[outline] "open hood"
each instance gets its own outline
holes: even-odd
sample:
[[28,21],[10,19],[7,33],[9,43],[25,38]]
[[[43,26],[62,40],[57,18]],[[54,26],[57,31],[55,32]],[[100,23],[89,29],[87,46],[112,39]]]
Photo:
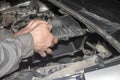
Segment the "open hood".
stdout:
[[[120,51],[120,47],[119,49],[120,43],[119,44],[120,40],[118,37],[120,26],[119,21],[117,20],[118,18],[119,20],[119,15],[117,15],[116,14],[120,12],[118,9],[120,6],[118,5],[119,3],[119,1],[114,1],[112,2],[114,3],[110,3],[113,1],[110,1],[107,3],[106,2],[106,1],[100,2],[102,3],[97,3],[97,1],[93,0],[93,3],[91,0],[90,2],[86,0],[80,0],[82,1],[74,0],[76,1],[70,0],[71,1],[63,0],[59,0],[61,1],[55,0],[47,0],[49,1],[55,5],[61,8],[61,11],[66,12],[71,15],[73,16],[80,21],[87,25],[88,28],[92,31],[97,33],[103,37],[105,39],[119,51]],[[115,6],[113,7],[113,9],[111,5]],[[116,20],[116,16],[117,16],[117,18]],[[109,4],[107,5],[105,4]],[[98,4],[100,5],[97,5]],[[112,17],[109,17],[110,16]]]

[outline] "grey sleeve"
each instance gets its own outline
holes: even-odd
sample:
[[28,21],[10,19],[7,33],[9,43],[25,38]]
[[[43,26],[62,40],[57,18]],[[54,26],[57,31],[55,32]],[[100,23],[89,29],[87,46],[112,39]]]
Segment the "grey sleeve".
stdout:
[[30,56],[33,54],[33,47],[34,47],[32,35],[30,33],[26,33],[26,34],[21,35],[14,38],[10,38],[3,40],[5,41],[0,41],[0,77],[1,77],[9,73],[14,71],[15,70],[19,67],[19,63],[20,63],[22,59]]

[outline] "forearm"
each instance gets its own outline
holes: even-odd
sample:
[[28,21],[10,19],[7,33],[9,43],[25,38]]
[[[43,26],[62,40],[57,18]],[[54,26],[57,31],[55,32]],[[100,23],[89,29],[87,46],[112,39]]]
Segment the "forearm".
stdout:
[[15,38],[9,38],[5,40],[0,42],[0,77],[2,77],[2,76],[11,72],[15,70],[19,67],[19,63],[20,63],[22,59],[30,56],[33,54],[33,47],[34,47],[32,36],[32,35],[28,33],[23,35],[22,35]]

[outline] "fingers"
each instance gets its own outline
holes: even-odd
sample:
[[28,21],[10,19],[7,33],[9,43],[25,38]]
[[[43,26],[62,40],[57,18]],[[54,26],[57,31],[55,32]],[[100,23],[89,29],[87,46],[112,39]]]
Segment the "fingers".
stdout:
[[52,29],[52,25],[51,24],[47,24],[49,25],[49,31],[53,30]]
[[39,55],[40,53],[41,57],[46,57],[47,56],[46,52],[40,52]]
[[58,42],[58,38],[56,37],[50,32],[50,36],[49,34],[50,38],[49,40],[51,41],[49,47],[53,47],[55,43],[56,45]]
[[42,26],[43,26],[49,30],[53,29],[52,28],[52,27],[48,22],[41,20],[32,20],[26,27],[26,28],[30,28],[31,30],[35,28],[35,27]]
[[35,28],[37,27],[44,28],[48,29],[50,32],[52,28],[52,24],[51,26],[48,22],[41,20],[34,20],[30,21],[30,22],[27,26],[16,33],[15,34],[14,36],[16,37],[17,36],[25,33],[30,32]]
[[47,24],[47,22],[42,20],[34,20],[30,21],[28,25],[25,27],[31,27],[32,25],[32,27],[37,25],[43,23]]
[[50,31],[52,30],[52,25],[43,23],[42,22],[39,26],[38,24],[38,27],[45,28]]
[[58,42],[58,38],[56,37],[54,37],[54,40],[53,40],[56,45]]
[[42,56],[40,57],[46,57],[48,53],[49,54],[53,53],[51,49],[49,48],[44,51],[38,53]]
[[49,54],[53,53],[51,49],[49,48],[44,51],[48,54]]
[[58,38],[56,38],[52,33],[51,41],[49,45],[49,47],[53,47],[54,45],[58,43]]

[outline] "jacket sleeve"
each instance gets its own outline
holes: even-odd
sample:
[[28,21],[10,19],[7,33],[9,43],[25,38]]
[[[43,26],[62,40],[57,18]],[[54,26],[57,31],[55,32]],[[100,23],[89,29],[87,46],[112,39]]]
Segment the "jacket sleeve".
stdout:
[[32,35],[30,33],[26,33],[26,34],[21,35],[14,38],[9,38],[2,41],[0,41],[0,77],[1,77],[7,74],[12,72],[18,68],[19,67],[19,63],[20,63],[22,59],[30,56],[33,54],[33,47],[34,47]]

